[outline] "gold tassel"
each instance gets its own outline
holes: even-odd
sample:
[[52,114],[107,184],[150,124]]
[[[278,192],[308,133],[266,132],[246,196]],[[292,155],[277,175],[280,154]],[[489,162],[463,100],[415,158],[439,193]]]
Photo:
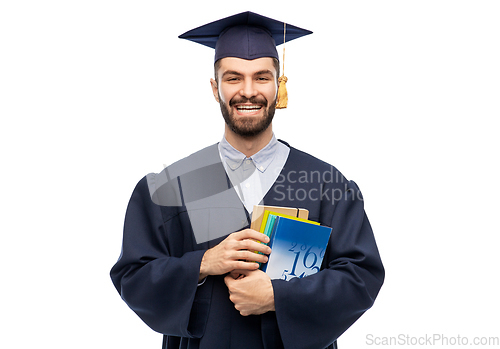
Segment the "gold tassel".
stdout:
[[278,89],[276,107],[278,109],[282,109],[287,108],[288,98],[286,86],[287,78],[284,74],[284,70],[285,66],[284,64],[285,60],[285,51],[286,27],[286,23],[284,23],[284,31],[283,52],[283,70],[282,74],[279,78],[278,80],[279,84]]
[[276,108],[278,109],[282,109],[287,108],[288,98],[286,86],[287,78],[286,76],[282,75],[278,80],[279,84],[277,98]]

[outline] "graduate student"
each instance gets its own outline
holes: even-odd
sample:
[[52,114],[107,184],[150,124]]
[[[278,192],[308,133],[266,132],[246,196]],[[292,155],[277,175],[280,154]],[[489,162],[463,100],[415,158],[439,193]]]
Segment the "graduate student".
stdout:
[[[215,49],[215,75],[211,82],[214,98],[220,105],[225,127],[222,140],[169,166],[162,173],[146,175],[134,189],[126,213],[121,256],[111,270],[111,280],[125,302],[152,329],[164,334],[163,348],[253,348],[283,348],[312,349],[337,348],[337,340],[373,303],[383,283],[384,271],[370,224],[364,210],[363,198],[356,184],[346,179],[335,167],[299,150],[275,137],[272,126],[275,109],[286,106],[285,78],[280,78],[280,65],[276,46],[312,32],[249,12],[244,12],[191,30],[180,37]],[[259,268],[259,263],[266,263],[271,252],[268,236],[249,228],[255,204],[303,208],[309,210],[309,219],[333,229],[319,271],[303,278],[272,279]],[[325,140],[325,147],[332,146]]]

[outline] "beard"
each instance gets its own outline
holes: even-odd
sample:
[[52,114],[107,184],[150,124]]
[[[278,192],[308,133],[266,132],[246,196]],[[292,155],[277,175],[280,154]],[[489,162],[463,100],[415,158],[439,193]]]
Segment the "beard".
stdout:
[[[230,110],[222,100],[219,94],[219,101],[222,114],[225,121],[229,128],[236,134],[245,138],[252,138],[262,133],[268,128],[272,121],[275,113],[276,99],[269,105],[267,99],[263,97],[259,98],[253,97],[249,99],[244,97],[238,98],[235,97],[229,101]],[[235,118],[234,113],[233,106],[240,103],[245,103],[260,104],[265,113],[261,118],[240,116],[239,118]]]

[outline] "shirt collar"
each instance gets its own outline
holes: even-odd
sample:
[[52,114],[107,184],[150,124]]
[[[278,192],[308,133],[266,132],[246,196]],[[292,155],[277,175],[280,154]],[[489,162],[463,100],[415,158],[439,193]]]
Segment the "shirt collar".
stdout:
[[[278,142],[273,132],[272,139],[265,147],[255,154],[248,158],[253,164],[261,173],[265,172],[271,163],[275,156],[277,148]],[[219,149],[221,156],[229,167],[233,171],[239,168],[244,162],[247,158],[244,154],[237,150],[228,142],[224,136],[222,140],[219,144]]]

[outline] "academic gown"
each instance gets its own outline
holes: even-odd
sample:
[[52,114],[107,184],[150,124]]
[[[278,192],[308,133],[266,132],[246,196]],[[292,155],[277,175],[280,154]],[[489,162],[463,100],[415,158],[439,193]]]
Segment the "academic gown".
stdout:
[[[221,241],[228,235],[197,244],[185,204],[171,207],[153,203],[146,176],[139,182],[134,190],[128,206],[125,219],[122,252],[111,272],[112,281],[125,302],[151,329],[164,334],[163,348],[206,349],[221,348],[312,349],[337,348],[336,339],[372,305],[384,281],[384,270],[370,224],[364,210],[363,199],[356,184],[348,180],[334,167],[290,146],[289,156],[278,178],[263,200],[264,205],[298,207],[309,210],[309,219],[333,228],[321,268],[318,273],[299,279],[273,280],[275,311],[256,316],[241,316],[230,300],[223,276],[208,276],[203,284],[198,284],[200,263],[205,251]],[[216,145],[201,151],[218,152]],[[242,228],[249,228],[250,216],[247,212],[247,220]]]

